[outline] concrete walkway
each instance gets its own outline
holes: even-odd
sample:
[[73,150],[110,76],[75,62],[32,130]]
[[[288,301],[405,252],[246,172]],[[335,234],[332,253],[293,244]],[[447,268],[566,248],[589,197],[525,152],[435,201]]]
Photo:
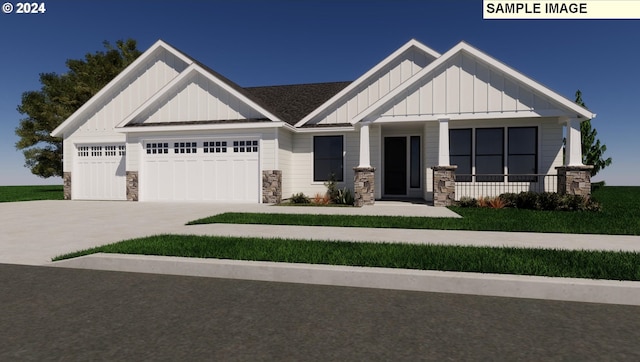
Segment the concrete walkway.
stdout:
[[0,203],[0,263],[59,266],[188,275],[204,275],[217,277],[296,282],[305,281],[311,283],[491,295],[629,304],[640,304],[640,282],[593,281],[515,276],[494,276],[485,274],[391,270],[365,271],[361,269],[326,266],[320,267],[273,263],[257,265],[250,262],[220,261],[207,261],[185,258],[165,258],[104,255],[86,257],[73,261],[51,263],[51,258],[63,254],[127,239],[165,233],[209,235],[223,235],[328,240],[503,246],[544,248],[640,251],[640,236],[585,235],[394,229],[216,224],[185,226],[186,222],[224,212],[294,213],[320,214],[420,216],[425,217],[460,217],[448,209],[400,202],[380,202],[375,205],[361,208],[283,207],[256,205],[190,203],[155,203],[64,201],[34,201],[14,203]]

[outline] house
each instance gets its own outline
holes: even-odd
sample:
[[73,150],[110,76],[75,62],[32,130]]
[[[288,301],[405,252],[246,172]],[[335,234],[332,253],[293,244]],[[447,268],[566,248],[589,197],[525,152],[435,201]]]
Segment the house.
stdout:
[[[353,82],[307,84],[243,88],[160,40],[52,132],[52,136],[63,137],[65,199],[83,199],[146,201],[192,201],[273,203],[300,191],[310,196],[326,190],[324,183],[333,174],[341,186],[352,189],[360,206],[385,197],[421,198],[445,206],[462,195],[487,196],[503,192],[535,189],[574,193],[589,193],[589,166],[581,165],[580,122],[596,116],[589,111],[462,41],[443,55],[412,39]],[[566,157],[563,157],[563,137],[566,137]]]

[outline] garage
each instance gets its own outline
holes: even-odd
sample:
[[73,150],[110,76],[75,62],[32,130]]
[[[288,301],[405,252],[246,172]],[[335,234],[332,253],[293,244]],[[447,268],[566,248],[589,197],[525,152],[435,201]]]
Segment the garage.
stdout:
[[211,138],[203,139],[144,140],[143,145],[143,164],[140,173],[140,201],[198,201],[259,203],[259,140],[250,138]]
[[92,200],[126,200],[126,187],[125,154],[126,146],[123,144],[81,144],[76,146],[77,157],[75,165],[76,169],[72,174],[73,193],[73,199]]

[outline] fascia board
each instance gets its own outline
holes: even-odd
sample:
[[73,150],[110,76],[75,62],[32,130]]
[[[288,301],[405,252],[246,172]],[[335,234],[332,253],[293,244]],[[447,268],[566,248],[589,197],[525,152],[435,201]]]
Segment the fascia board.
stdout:
[[381,99],[348,121],[353,124],[370,116],[377,111],[386,106],[408,88],[418,82],[425,77],[430,75],[438,67],[460,52],[466,52],[480,60],[508,75],[517,81],[548,97],[553,101],[587,119],[591,118],[595,118],[595,114],[578,105],[548,88],[482,52],[464,42],[460,42],[433,62]]
[[309,128],[298,128],[296,129],[298,133],[321,133],[342,132],[348,132],[355,131],[355,127],[348,127],[343,126],[339,127],[331,127]]
[[162,40],[158,40],[125,69],[113,79],[82,106],[77,110],[68,118],[51,132],[51,136],[55,137],[59,137],[63,135],[63,130],[76,121],[83,113],[92,107],[95,102],[107,93],[117,84],[149,59],[158,49],[163,48],[171,53],[187,64],[191,64],[192,60],[163,41]]
[[412,47],[415,47],[421,50],[437,59],[440,57],[440,54],[414,39],[411,40],[398,49],[350,84],[344,89],[338,93],[294,125],[297,127],[301,127],[315,117],[332,105],[344,97],[363,83],[377,72],[390,63],[406,51]]
[[121,133],[142,133],[165,132],[190,131],[224,130],[235,129],[264,129],[285,127],[285,122],[268,122],[246,123],[211,124],[193,125],[175,125],[161,126],[163,125],[154,126],[128,127],[118,128],[114,131]]

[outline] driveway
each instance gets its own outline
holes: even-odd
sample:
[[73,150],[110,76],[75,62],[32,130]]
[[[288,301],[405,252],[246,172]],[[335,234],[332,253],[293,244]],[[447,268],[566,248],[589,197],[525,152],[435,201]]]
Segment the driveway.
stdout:
[[[75,251],[127,239],[165,233],[221,234],[212,226],[193,228],[185,227],[186,222],[224,212],[332,213],[337,214],[388,215],[460,217],[446,208],[437,208],[425,205],[393,202],[380,202],[375,205],[361,208],[281,207],[257,204],[168,203],[151,203],[116,201],[48,201],[0,203],[0,263],[39,265],[50,263],[52,257]],[[256,226],[251,229],[258,235],[268,234],[278,235],[277,227]],[[220,225],[223,229],[222,234],[227,235],[237,233],[237,229],[245,229],[245,226]],[[301,230],[302,235],[309,233]]]

